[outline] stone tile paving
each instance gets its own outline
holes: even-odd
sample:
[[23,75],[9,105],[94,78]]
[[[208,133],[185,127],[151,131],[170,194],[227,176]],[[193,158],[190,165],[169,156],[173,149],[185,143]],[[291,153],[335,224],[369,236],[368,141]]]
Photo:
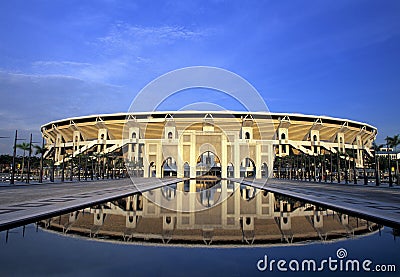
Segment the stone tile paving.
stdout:
[[396,185],[395,187],[366,185],[358,184],[344,184],[308,182],[288,180],[269,179],[267,182],[264,180],[230,179],[234,181],[284,195],[329,208],[361,217],[392,227],[400,229],[400,190]]
[[173,179],[141,178],[135,179],[134,184],[129,178],[116,180],[106,180],[91,182],[69,183],[60,183],[36,185],[31,185],[0,187],[0,231],[41,220],[61,213],[65,213],[103,202],[108,201],[133,194],[139,191],[145,191],[181,181],[178,179]]

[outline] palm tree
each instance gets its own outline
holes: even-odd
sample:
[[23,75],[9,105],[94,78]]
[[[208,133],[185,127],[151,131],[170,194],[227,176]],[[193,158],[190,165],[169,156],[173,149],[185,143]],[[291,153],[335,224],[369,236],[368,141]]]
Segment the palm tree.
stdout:
[[26,142],[22,142],[24,143],[18,144],[17,143],[16,147],[23,150],[23,156],[22,165],[21,178],[23,178],[24,164],[26,154],[27,153],[25,152],[30,150],[30,144]]

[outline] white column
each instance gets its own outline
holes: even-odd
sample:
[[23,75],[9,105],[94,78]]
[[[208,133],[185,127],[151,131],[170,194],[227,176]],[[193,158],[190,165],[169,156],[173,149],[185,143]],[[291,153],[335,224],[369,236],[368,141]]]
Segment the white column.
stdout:
[[227,142],[226,138],[224,134],[222,134],[221,143],[221,164],[221,177],[223,178],[227,178],[227,163],[228,165],[227,158]]
[[255,155],[256,155],[255,159],[256,167],[256,178],[262,178],[261,169],[261,149],[262,149],[260,144],[257,144],[256,147],[256,151]]
[[163,160],[162,153],[162,148],[160,143],[158,143],[156,149],[157,149],[156,156],[156,176],[157,178],[161,178],[162,176],[162,164]]
[[190,178],[196,178],[196,166],[197,162],[196,151],[196,138],[195,134],[190,134],[190,143],[191,141],[190,148]]
[[238,138],[235,135],[234,146],[233,144],[234,154],[234,178],[240,178],[240,166],[241,162],[240,157],[240,150]]
[[[147,178],[149,177],[149,157],[147,153],[148,153],[148,149],[144,149],[143,154],[142,152],[143,162],[144,177]],[[146,144],[143,146],[146,148],[149,146]]]
[[221,218],[222,226],[226,226],[227,224],[227,186],[227,182],[226,180],[222,180],[221,183],[221,197],[222,201],[221,206]]

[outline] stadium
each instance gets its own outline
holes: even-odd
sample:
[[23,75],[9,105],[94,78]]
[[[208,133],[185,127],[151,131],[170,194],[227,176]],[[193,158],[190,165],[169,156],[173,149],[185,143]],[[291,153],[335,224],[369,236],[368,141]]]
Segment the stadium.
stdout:
[[[351,120],[325,116],[284,113],[225,111],[154,111],[150,112],[103,114],[69,118],[50,122],[41,127],[42,134],[46,141],[46,156],[54,161],[54,166],[63,170],[71,167],[71,175],[86,176],[94,174],[112,176],[122,173],[119,164],[124,164],[130,177],[166,177],[171,176],[195,178],[201,176],[209,178],[237,178],[241,177],[264,178],[281,173],[276,171],[278,159],[280,168],[285,157],[293,157],[290,167],[294,170],[287,174],[294,174],[298,177],[331,175],[342,167],[364,168],[365,157],[372,156],[370,149],[377,134],[377,128],[368,124]],[[333,165],[332,158],[338,159]]]

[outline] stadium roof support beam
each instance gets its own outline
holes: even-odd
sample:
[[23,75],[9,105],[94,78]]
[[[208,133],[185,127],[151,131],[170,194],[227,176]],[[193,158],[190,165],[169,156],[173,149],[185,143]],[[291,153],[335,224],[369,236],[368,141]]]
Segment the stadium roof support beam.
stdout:
[[291,124],[291,122],[289,116],[284,116],[283,119],[280,119],[279,117],[279,124],[278,128],[289,128]]

